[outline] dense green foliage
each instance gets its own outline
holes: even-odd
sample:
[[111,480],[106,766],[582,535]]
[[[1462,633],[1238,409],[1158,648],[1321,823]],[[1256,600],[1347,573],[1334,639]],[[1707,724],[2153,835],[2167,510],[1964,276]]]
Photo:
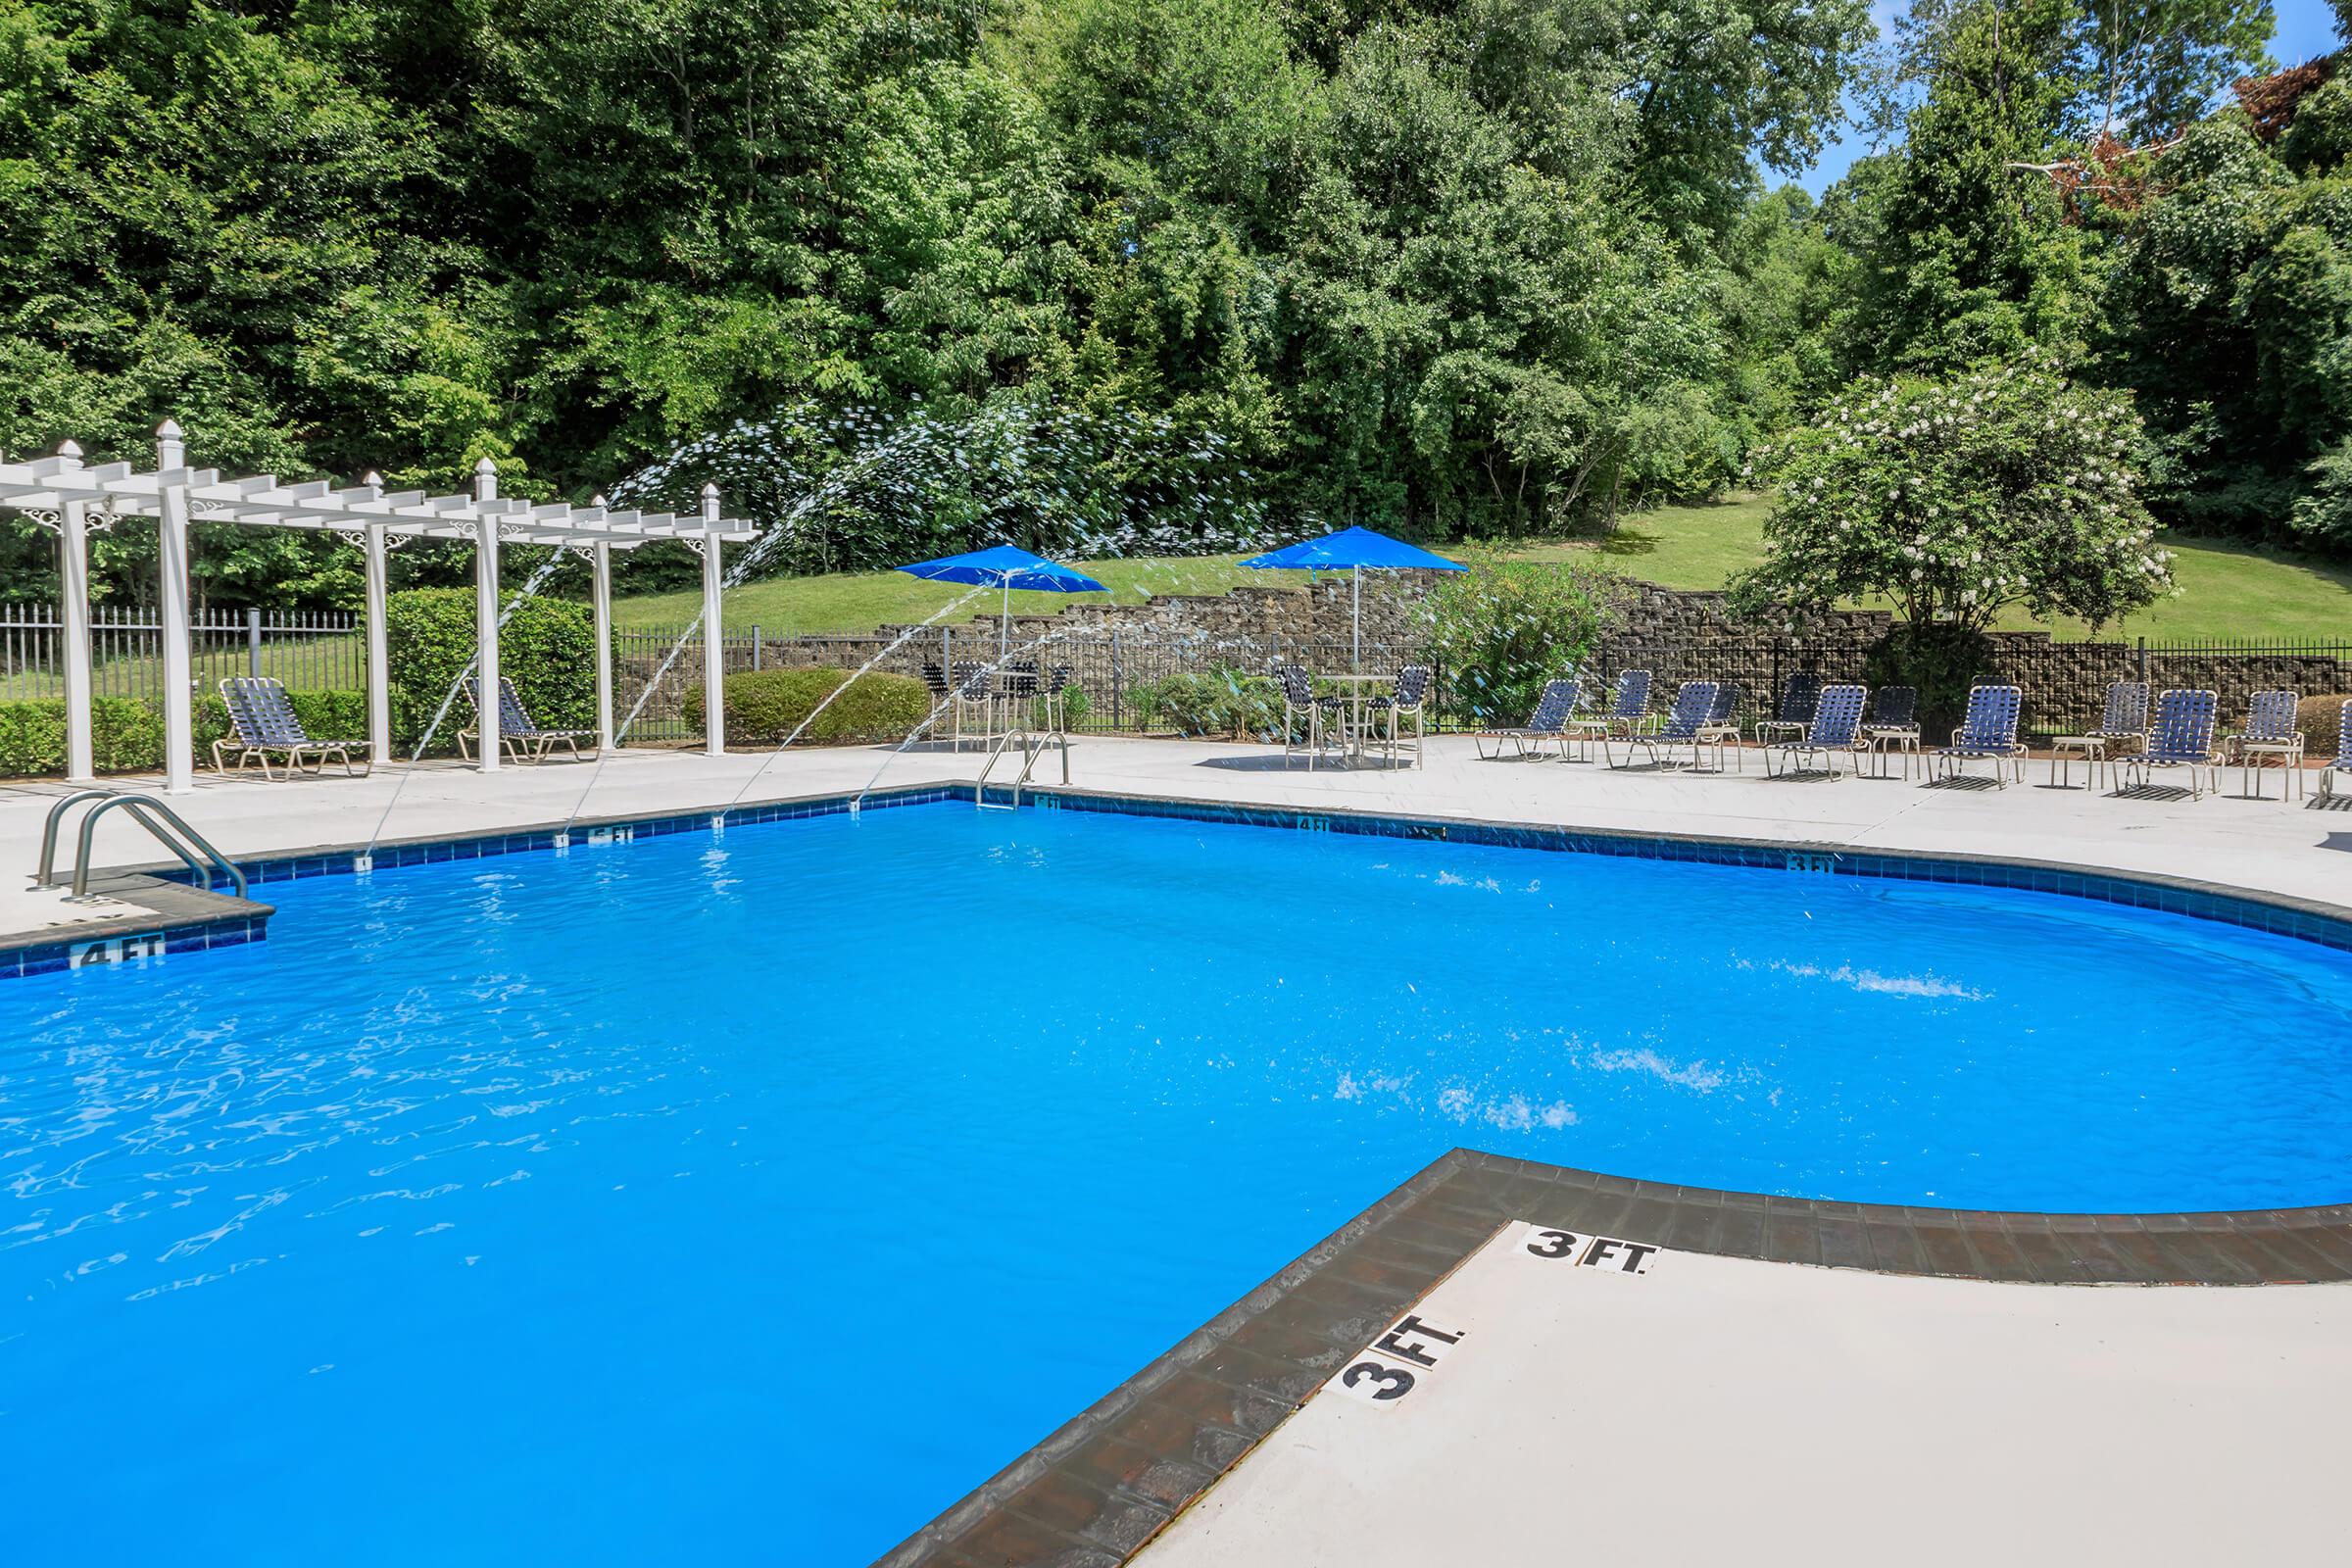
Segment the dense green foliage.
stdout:
[[1171,731],[1189,737],[1220,739],[1270,737],[1279,731],[1285,710],[1281,693],[1272,678],[1241,668],[1220,666],[1197,673],[1182,673],[1136,685],[1126,695],[1125,714],[1130,725],[1145,732]]
[[1472,555],[1468,573],[1445,578],[1430,596],[1429,648],[1445,671],[1451,711],[1482,724],[1518,723],[1533,710],[1545,683],[1576,668],[1623,615],[1623,585],[1609,572],[1583,565],[1507,563]]
[[[155,421],[175,414],[197,464],[455,489],[481,455],[501,460],[508,493],[588,499],[682,442],[794,410],[812,410],[811,474],[853,450],[840,411],[966,413],[1011,395],[1089,417],[1125,411],[1222,438],[1280,524],[1356,519],[1429,533],[1527,531],[1721,483],[1782,398],[1734,337],[1739,239],[1765,167],[1793,172],[1817,150],[1867,23],[1863,0],[1661,0],[1653,5],[1471,0],[1280,8],[1237,0],[6,0],[0,27],[0,450],[46,450],[71,435],[98,458],[146,456]],[[207,526],[197,553],[209,595],[246,602],[355,602],[356,554],[327,539]],[[54,581],[39,539],[14,531],[0,560],[0,595],[43,597]],[[152,533],[132,526],[100,545],[100,582],[136,593]],[[396,560],[402,583],[449,582],[463,558],[423,547]],[[925,503],[986,520],[990,506],[948,489]],[[655,549],[628,569],[658,583],[680,560]],[[1096,474],[1156,507],[1148,475]]]
[[[390,717],[395,744],[406,753],[422,740],[438,709],[473,659],[476,649],[475,601],[470,590],[417,589],[390,595],[386,613]],[[509,598],[510,609],[498,640],[502,675],[512,681],[525,710],[541,727],[588,729],[595,725],[594,630],[585,609],[560,600]],[[472,708],[461,694],[432,737],[436,752],[454,752],[458,732],[474,725]]]
[[[1281,5],[1206,0],[0,0],[0,450],[46,450],[71,435],[96,459],[144,457],[164,414],[183,420],[195,463],[450,490],[490,455],[510,494],[686,504],[714,475],[752,515],[794,522],[774,568],[818,571],[1002,537],[1162,555],[1356,520],[1429,538],[1498,537],[1604,526],[1632,503],[1711,494],[1860,374],[1950,376],[2033,350],[2135,400],[2152,438],[2143,493],[2158,521],[2352,552],[2352,88],[2323,67],[2226,98],[2233,80],[2268,70],[2269,0],[1913,0],[1880,53],[1861,0],[1403,0]],[[199,524],[201,592],[231,603],[356,603],[358,554],[332,538]],[[1817,202],[1766,180],[1807,165],[1846,100],[1886,139]],[[46,536],[0,522],[0,598],[46,598],[55,581]],[[94,545],[102,592],[143,594],[153,530],[130,523]],[[403,586],[456,583],[466,553],[422,545],[394,559]],[[659,545],[625,564],[623,589],[679,585],[692,560]],[[877,444],[920,424],[922,455]]]
[[[30,700],[0,703],[0,777],[57,776],[65,771],[67,747],[66,706],[59,700]],[[160,767],[164,752],[161,717],[139,700],[122,698],[92,699],[93,760],[95,770],[103,774]]]
[[[796,744],[816,745],[902,740],[928,715],[931,705],[924,685],[913,677],[877,670],[858,675],[842,668],[812,667],[728,673],[722,685],[727,743],[732,747],[778,747],[797,736]],[[699,730],[705,719],[704,694],[699,684],[689,688],[684,697],[685,721],[690,728]]]

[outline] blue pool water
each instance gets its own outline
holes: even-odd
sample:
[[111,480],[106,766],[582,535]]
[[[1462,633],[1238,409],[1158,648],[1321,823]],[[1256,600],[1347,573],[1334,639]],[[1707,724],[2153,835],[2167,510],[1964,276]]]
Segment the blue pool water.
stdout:
[[2352,1197],[2352,959],[2308,944],[2122,907],[2030,894],[1096,815],[932,806],[287,884],[265,945],[0,985],[0,1459],[10,1562],[866,1561],[1427,1161],[1458,1145],[1652,1178],[1772,1192],[1965,1206],[2125,1209],[2293,1204]]

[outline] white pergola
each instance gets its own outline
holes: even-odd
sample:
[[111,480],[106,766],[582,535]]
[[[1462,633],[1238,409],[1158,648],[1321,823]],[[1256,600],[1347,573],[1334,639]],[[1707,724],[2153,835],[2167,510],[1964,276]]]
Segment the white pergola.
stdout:
[[[127,515],[158,519],[167,793],[185,794],[193,784],[192,660],[189,624],[189,525],[192,520],[332,531],[366,551],[368,740],[374,763],[392,763],[385,617],[388,552],[411,538],[463,540],[474,545],[478,679],[483,692],[498,690],[498,552],[502,542],[564,548],[585,556],[592,564],[598,731],[603,745],[614,744],[611,596],[612,553],[662,539],[684,543],[702,556],[706,751],[724,752],[719,543],[756,538],[754,523],[720,516],[717,487],[705,485],[699,517],[612,510],[601,501],[586,508],[500,498],[495,464],[481,460],[471,494],[385,493],[375,474],[348,489],[323,481],[287,484],[270,475],[235,479],[185,466],[181,428],[169,419],[158,430],[156,469],[142,472],[129,463],[87,466],[72,441],[51,458],[0,463],[0,506],[24,513],[60,535],[69,778],[80,782],[94,776],[87,541],[90,533]],[[497,704],[486,703],[480,710],[479,767],[492,772],[502,765]]]

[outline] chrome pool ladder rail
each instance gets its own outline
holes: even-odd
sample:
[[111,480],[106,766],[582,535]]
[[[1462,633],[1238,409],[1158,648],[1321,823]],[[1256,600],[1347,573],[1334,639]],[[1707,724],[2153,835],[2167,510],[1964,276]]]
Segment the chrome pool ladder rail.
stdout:
[[95,827],[106,811],[122,808],[185,864],[201,889],[212,892],[215,872],[226,875],[239,898],[248,897],[248,876],[166,803],[152,796],[101,787],[81,790],[60,799],[47,812],[34,887],[55,887],[61,880],[55,873],[55,854],[62,824],[72,808],[89,802],[98,802],[82,817],[77,834],[70,902],[87,902]]
[[[1061,758],[1061,783],[1069,783],[1068,739],[1066,731],[1058,731],[1010,730],[996,738],[975,783],[975,805],[981,808],[1018,809],[1022,790],[1031,784],[1038,760],[1050,747],[1058,748]],[[1024,762],[1010,789],[1010,802],[1001,806],[991,803],[987,797],[988,780],[997,762],[1007,749],[1017,743],[1024,754]]]

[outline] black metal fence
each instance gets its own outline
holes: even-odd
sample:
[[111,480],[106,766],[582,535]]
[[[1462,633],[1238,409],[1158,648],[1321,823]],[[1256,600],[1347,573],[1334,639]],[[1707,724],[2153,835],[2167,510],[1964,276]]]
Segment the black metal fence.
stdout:
[[[1004,649],[1009,659],[1034,661],[1043,672],[1066,665],[1078,697],[1067,706],[1071,730],[1099,734],[1219,734],[1250,730],[1268,698],[1278,717],[1281,705],[1263,679],[1276,662],[1298,662],[1316,672],[1391,673],[1405,662],[1429,662],[1418,647],[1365,642],[1358,657],[1352,641],[1287,638],[1148,638],[1095,631],[1014,640]],[[918,678],[925,663],[995,662],[1001,653],[998,633],[966,627],[925,628],[899,639],[878,636],[774,636],[756,626],[722,635],[727,671],[812,666],[858,669],[868,666]],[[681,627],[634,627],[616,633],[616,704],[624,715],[645,692],[644,706],[626,733],[632,745],[698,740],[701,729],[688,721],[684,698],[702,681],[703,639]]]
[[[2352,639],[2059,642],[2034,634],[1995,633],[1988,638],[1988,663],[1973,675],[1976,682],[2018,685],[2024,693],[2023,733],[2036,741],[2097,727],[2108,684],[2120,680],[2144,680],[2157,689],[2183,687],[2215,690],[2224,715],[2241,714],[2254,691],[2284,688],[2310,696],[2352,696]],[[1761,715],[1790,675],[1803,672],[1829,680],[1869,682],[1867,648],[1851,643],[1810,643],[1801,639],[1715,637],[1676,644],[1621,634],[1594,662],[1598,682],[1610,682],[1624,669],[1648,668],[1661,707],[1682,679],[1710,679],[1740,684],[1742,720]]]
[[[299,690],[362,689],[366,682],[366,654],[358,615],[348,612],[281,612],[205,607],[190,612],[191,671],[199,690],[208,690],[223,676],[270,675]],[[92,695],[160,702],[163,682],[161,619],[156,607],[97,605],[90,610]],[[66,625],[57,606],[0,603],[0,701],[63,698]]]

